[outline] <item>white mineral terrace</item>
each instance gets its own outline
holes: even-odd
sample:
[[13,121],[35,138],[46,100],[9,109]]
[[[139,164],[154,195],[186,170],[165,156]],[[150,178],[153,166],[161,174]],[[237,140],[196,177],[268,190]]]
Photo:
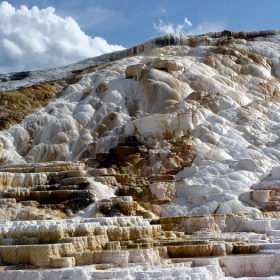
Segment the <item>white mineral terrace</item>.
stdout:
[[[280,36],[278,31],[240,32],[225,31],[193,37],[172,35],[156,38],[130,49],[87,60],[67,67],[29,73],[26,78],[16,81],[11,80],[14,73],[5,75],[6,82],[0,82],[1,91],[28,87],[34,84],[57,79],[65,87],[41,107],[18,123],[0,132],[0,280],[37,279],[228,279],[280,279],[280,55]],[[8,99],[0,101],[0,112],[7,104],[16,110],[18,106]],[[73,74],[71,83],[63,80]]]

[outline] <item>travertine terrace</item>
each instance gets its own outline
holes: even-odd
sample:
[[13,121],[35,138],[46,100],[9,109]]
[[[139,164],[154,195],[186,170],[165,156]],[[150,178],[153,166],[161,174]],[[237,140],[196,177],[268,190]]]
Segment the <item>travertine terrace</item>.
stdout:
[[224,31],[197,36],[169,35],[153,39],[130,49],[105,55],[60,68],[43,71],[5,74],[0,77],[0,279],[210,279],[280,279],[280,32],[271,31],[241,32]]

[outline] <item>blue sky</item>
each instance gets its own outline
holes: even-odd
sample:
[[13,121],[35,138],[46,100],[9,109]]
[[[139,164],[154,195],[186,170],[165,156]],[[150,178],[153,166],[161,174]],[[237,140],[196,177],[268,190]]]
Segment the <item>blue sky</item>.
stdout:
[[[72,63],[88,57],[122,48],[128,48],[146,41],[151,38],[170,32],[176,32],[188,34],[200,34],[212,31],[220,31],[225,29],[239,31],[245,30],[250,31],[255,30],[280,29],[279,11],[280,5],[280,0],[184,0],[143,0],[139,1],[125,0],[105,0],[95,1],[75,0],[71,1],[33,0],[27,1],[11,0],[6,2],[0,1],[0,72],[31,70],[52,67]],[[32,10],[32,6],[38,6],[37,10]],[[55,40],[59,44],[54,44]],[[53,7],[52,11],[49,7]]]

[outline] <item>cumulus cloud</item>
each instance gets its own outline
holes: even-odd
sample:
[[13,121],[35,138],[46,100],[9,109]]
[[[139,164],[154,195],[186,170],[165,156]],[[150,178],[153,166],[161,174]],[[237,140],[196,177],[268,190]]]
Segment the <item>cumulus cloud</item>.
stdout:
[[[223,24],[221,23],[206,23],[198,24],[200,25],[194,27],[192,23],[188,19],[186,16],[182,24],[179,24],[175,26],[173,23],[165,23],[162,19],[158,19],[158,23],[153,23],[154,30],[155,28],[159,33],[164,34],[171,34],[169,33],[179,34],[194,35],[203,34],[208,32],[217,31],[225,29]],[[166,10],[163,11],[166,13]]]
[[98,37],[92,38],[84,33],[74,19],[70,17],[63,18],[55,14],[55,9],[52,7],[41,9],[35,6],[30,9],[23,5],[19,9],[15,9],[12,5],[5,1],[0,3],[0,72],[5,73],[13,71],[18,71],[42,69],[65,65],[87,58],[122,49],[122,46],[108,44],[105,39]]

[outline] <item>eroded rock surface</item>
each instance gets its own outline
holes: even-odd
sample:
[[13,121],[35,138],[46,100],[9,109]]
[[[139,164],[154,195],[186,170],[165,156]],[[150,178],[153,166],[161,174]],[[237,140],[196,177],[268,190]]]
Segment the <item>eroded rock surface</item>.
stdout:
[[197,36],[169,35],[156,38],[133,48],[92,59],[62,68],[38,72],[14,73],[1,76],[0,109],[0,247],[1,265],[0,278],[7,279],[144,279],[227,279],[242,277],[272,277],[279,280],[280,196],[279,110],[280,76],[280,37],[277,31],[240,32],[224,31]]

